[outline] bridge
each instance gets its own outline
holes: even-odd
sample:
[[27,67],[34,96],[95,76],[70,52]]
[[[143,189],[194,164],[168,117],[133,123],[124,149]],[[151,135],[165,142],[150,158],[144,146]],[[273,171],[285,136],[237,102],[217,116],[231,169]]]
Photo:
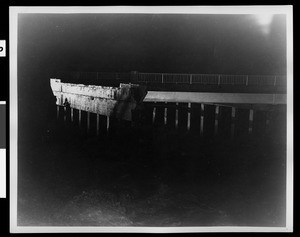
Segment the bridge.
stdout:
[[[273,116],[277,117],[277,122],[273,123],[273,130],[282,121],[284,121],[286,100],[286,76],[280,75],[233,75],[211,74],[181,74],[159,73],[144,73],[136,72],[124,73],[75,72],[56,75],[56,77],[61,79],[65,82],[103,85],[108,86],[119,86],[120,83],[129,83],[147,85],[148,93],[144,100],[148,116],[148,123],[157,124],[164,126],[170,126],[177,129],[183,127],[185,131],[196,130],[202,134],[209,129],[211,134],[217,134],[220,129],[229,132],[229,136],[233,137],[237,130],[241,128],[246,133],[251,134],[253,130],[262,131],[269,126]],[[94,113],[87,108],[85,111],[87,112],[87,127],[89,130],[90,124],[90,114]],[[106,129],[109,130],[110,118],[106,117]],[[99,132],[99,116],[97,113],[97,135]]]
[[143,73],[135,71],[129,73],[114,73],[92,72],[66,72],[60,73],[58,78],[66,79],[76,83],[92,84],[99,83],[100,85],[117,86],[122,82],[129,83],[146,85],[148,91],[148,95],[145,99],[146,102],[167,102],[204,103],[247,104],[286,104],[286,85],[287,81],[286,76],[280,75],[235,75],[213,74],[185,74],[163,73]]

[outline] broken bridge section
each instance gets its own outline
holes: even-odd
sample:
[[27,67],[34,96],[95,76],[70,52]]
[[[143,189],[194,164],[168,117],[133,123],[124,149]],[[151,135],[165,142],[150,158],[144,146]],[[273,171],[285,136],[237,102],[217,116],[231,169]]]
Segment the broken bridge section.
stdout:
[[66,108],[76,109],[80,111],[84,111],[121,119],[131,121],[132,119],[132,110],[135,110],[138,105],[143,101],[147,93],[145,87],[133,84],[120,84],[120,87],[109,87],[89,85],[66,83],[62,83],[60,79],[50,79],[50,83],[53,93],[56,98],[56,104],[59,106],[63,106]]

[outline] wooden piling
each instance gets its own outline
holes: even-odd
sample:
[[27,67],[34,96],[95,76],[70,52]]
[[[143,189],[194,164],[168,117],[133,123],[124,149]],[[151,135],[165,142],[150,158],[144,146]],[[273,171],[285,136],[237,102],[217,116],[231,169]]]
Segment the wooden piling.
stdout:
[[248,129],[249,134],[252,134],[253,130],[253,117],[254,113],[253,109],[250,109],[249,116],[249,131]]
[[167,102],[165,103],[164,114],[164,125],[168,124],[167,123]]
[[153,109],[152,120],[153,125],[155,121],[156,111],[156,107],[154,107]]
[[81,127],[81,110],[78,110],[78,117],[79,127]]
[[219,105],[215,106],[215,118],[214,131],[214,135],[217,135],[218,133],[218,127],[219,113],[219,106],[217,106]]
[[99,135],[99,114],[96,114],[96,133],[98,137]]
[[231,119],[231,138],[235,137],[234,136],[235,128],[235,116],[236,110],[233,106],[232,108]]
[[90,128],[90,112],[87,112],[87,132],[89,132]]
[[57,106],[57,120],[59,120],[59,112],[60,108],[58,104]]
[[66,114],[67,109],[65,105],[64,107],[64,123],[66,123],[66,119],[67,113]]
[[106,126],[107,132],[109,132],[110,121],[110,117],[108,115],[107,117],[107,121]]
[[200,123],[200,135],[203,135],[204,123],[204,104],[201,104],[201,108]]
[[190,131],[191,117],[191,103],[188,103],[188,111],[187,126],[187,130]]
[[175,118],[175,127],[177,130],[178,126],[178,103],[176,103],[176,107]]

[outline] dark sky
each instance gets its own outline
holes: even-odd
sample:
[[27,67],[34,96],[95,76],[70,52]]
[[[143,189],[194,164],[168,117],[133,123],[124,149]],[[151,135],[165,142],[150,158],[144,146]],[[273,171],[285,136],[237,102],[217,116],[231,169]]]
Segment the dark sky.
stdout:
[[285,15],[274,15],[269,34],[265,34],[256,19],[250,15],[196,15],[186,14],[182,15],[138,14],[19,14],[18,49],[19,73],[29,76],[32,73],[54,73],[54,71],[89,71],[122,72],[136,71],[145,72],[207,73],[242,74],[284,74],[286,70],[285,56],[286,46]]

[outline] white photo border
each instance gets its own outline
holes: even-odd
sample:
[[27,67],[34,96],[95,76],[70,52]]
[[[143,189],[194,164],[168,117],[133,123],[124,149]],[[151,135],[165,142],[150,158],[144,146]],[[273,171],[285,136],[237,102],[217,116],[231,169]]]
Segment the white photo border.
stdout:
[[[10,39],[9,43],[10,67],[10,165],[10,233],[79,233],[83,232],[92,233],[98,232],[107,233],[111,232],[118,233],[124,233],[128,232],[135,233],[169,233],[202,232],[293,232],[293,7],[290,5],[276,6],[150,6],[130,6],[98,7],[94,6],[90,7],[75,6],[65,7],[10,7],[9,26],[10,33],[9,34]],[[205,227],[72,227],[53,227],[49,226],[45,227],[23,227],[17,225],[17,175],[18,155],[17,151],[18,137],[18,128],[17,124],[18,120],[17,101],[17,43],[18,13],[72,14],[77,13],[100,13],[149,14],[253,14],[286,14],[287,44],[287,163],[286,170],[287,174],[286,203],[286,227],[241,227],[227,226],[223,227],[219,226]]]

